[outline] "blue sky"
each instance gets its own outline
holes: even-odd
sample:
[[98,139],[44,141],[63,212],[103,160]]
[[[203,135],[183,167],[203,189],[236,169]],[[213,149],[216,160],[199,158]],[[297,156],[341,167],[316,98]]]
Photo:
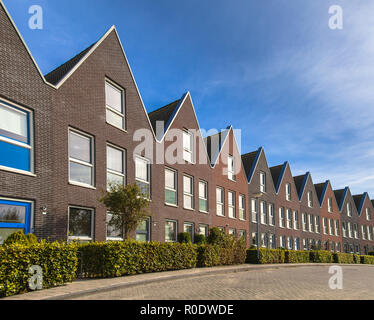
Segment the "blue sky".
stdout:
[[[372,17],[374,6],[373,1],[332,0],[232,0],[181,1],[163,0],[112,1],[74,0],[55,1],[39,0],[3,0],[43,73],[48,72],[97,40],[114,24],[117,28],[147,110],[151,111],[178,98],[186,91],[190,91],[201,127],[222,129],[231,124],[235,129],[242,129],[241,141],[242,153],[255,150],[264,145],[270,167],[289,160],[294,176],[310,171],[315,184],[330,179],[334,189],[350,186],[354,194],[366,191],[374,198],[374,21]],[[28,8],[34,4],[41,5],[44,11],[44,30],[32,30],[28,28]],[[328,26],[330,5],[340,4],[344,13],[344,30],[331,30]]]

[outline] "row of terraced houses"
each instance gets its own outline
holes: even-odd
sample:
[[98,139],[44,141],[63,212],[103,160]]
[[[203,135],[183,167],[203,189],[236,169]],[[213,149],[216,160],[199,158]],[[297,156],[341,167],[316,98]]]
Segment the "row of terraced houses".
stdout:
[[[367,193],[352,196],[349,188],[334,191],[329,180],[315,185],[310,173],[293,177],[289,162],[269,168],[263,147],[242,156],[236,142],[233,128],[229,127],[213,135],[202,136],[190,94],[186,93],[178,100],[147,114],[116,29],[112,28],[95,43],[47,75],[42,74],[5,7],[0,0],[0,242],[16,230],[35,233],[38,237],[63,240],[102,241],[121,239],[121,232],[107,225],[111,215],[98,200],[110,181],[138,184],[149,198],[151,217],[139,225],[133,236],[136,240],[151,241],[176,241],[178,232],[189,232],[192,238],[198,233],[207,235],[211,227],[218,227],[226,232],[246,239],[248,247],[257,243],[258,228],[260,245],[272,248],[281,247],[298,250],[307,250],[318,248],[335,251],[366,253],[374,249],[373,203]],[[176,147],[177,153],[166,154]],[[164,161],[171,158],[177,161]]]

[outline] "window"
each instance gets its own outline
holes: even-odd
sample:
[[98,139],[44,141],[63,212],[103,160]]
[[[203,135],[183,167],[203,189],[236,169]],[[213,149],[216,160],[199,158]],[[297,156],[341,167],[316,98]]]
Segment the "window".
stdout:
[[147,159],[137,156],[135,159],[135,170],[136,182],[146,198],[150,199],[150,161]]
[[313,195],[312,191],[310,191],[307,193],[307,197],[308,205],[309,207],[313,207]]
[[300,250],[300,240],[297,236],[294,240],[294,250]]
[[339,252],[341,251],[341,245],[339,241],[336,245],[336,251]]
[[183,159],[188,162],[192,163],[194,161],[193,146],[193,135],[191,132],[187,131],[183,131]]
[[320,233],[320,218],[319,216],[315,216],[315,231],[316,233]]
[[306,213],[302,213],[302,227],[303,231],[305,231],[306,233],[307,229],[307,215]]
[[358,225],[356,224],[353,225],[354,231],[354,238],[357,239],[359,238],[358,231]]
[[234,157],[232,156],[228,156],[228,179],[235,181],[235,168]]
[[346,223],[344,222],[342,222],[342,235],[343,237],[347,237],[347,230]]
[[349,238],[352,238],[353,236],[353,227],[351,222],[348,222],[348,234]]
[[327,218],[323,218],[323,230],[324,234],[327,234],[328,233]]
[[30,230],[30,224],[32,208],[32,203],[30,202],[17,201],[4,199],[0,199],[0,245],[13,233],[19,231],[23,231],[26,235]]
[[329,234],[331,235],[335,234],[333,232],[333,220],[331,219],[329,219]]
[[276,241],[275,236],[274,234],[270,234],[269,239],[269,246],[270,248],[275,249],[276,247]]
[[113,219],[113,214],[109,212],[107,212],[107,218],[106,222],[107,226],[107,240],[123,240],[123,231],[119,228],[116,225]]
[[335,220],[335,234],[336,236],[340,236],[340,230],[339,221],[337,220]]
[[314,218],[313,215],[308,214],[309,222],[309,232],[314,232],[314,220],[313,222]]
[[285,208],[281,207],[279,209],[279,227],[284,228],[285,224],[284,209]]
[[108,188],[111,183],[114,184],[120,184],[124,185],[125,183],[125,151],[122,150],[111,146],[107,145],[107,186]]
[[69,213],[68,234],[70,239],[76,239],[84,241],[91,241],[93,238],[93,211],[92,209],[73,207],[69,207]]
[[239,238],[243,238],[246,242],[246,230],[239,230]]
[[262,224],[266,224],[268,223],[267,218],[267,207],[266,202],[262,201],[260,203],[260,208],[261,222]]
[[332,208],[332,198],[328,198],[327,201],[328,199],[327,203],[328,201],[328,212],[331,213],[332,213],[333,209]]
[[124,130],[126,129],[125,124],[125,107],[124,90],[120,89],[119,87],[112,84],[107,81],[105,85],[106,103],[106,121],[111,124],[119,128]]
[[199,181],[199,210],[203,212],[208,212],[208,186],[207,182],[203,181]]
[[352,205],[349,201],[349,203],[347,203],[347,216],[351,217],[352,215]]
[[292,228],[292,213],[291,209],[288,209],[286,210],[287,214],[287,228],[290,229]]
[[285,236],[280,236],[280,246],[281,248],[285,248]]
[[303,250],[308,250],[308,244],[307,239],[304,239],[302,240],[303,244]]
[[69,181],[80,185],[87,186],[94,186],[94,177],[93,144],[93,138],[89,136],[79,133],[70,129],[69,132]]
[[32,112],[25,109],[12,106],[0,101],[0,168],[7,169],[13,169],[17,171],[33,172],[33,150],[32,127],[33,122],[32,117],[33,116]]
[[288,249],[291,250],[293,249],[293,241],[292,237],[287,237],[287,239]]
[[257,245],[257,233],[252,233],[252,245],[258,246]]
[[363,240],[366,240],[366,227],[362,225],[361,227],[362,237]]
[[274,226],[275,224],[275,217],[274,208],[274,204],[270,204],[268,205],[269,217],[269,225]]
[[177,240],[177,222],[173,220],[167,220],[165,223],[165,241],[168,242],[176,242]]
[[260,172],[260,191],[262,192],[266,192],[266,173],[262,172]]
[[366,220],[369,221],[371,220],[371,214],[369,208],[366,208]]
[[367,232],[368,240],[370,240],[371,242],[372,238],[372,230],[370,226],[367,226]]
[[136,230],[135,235],[135,240],[137,241],[141,241],[146,242],[150,241],[150,218],[147,218],[139,223]]
[[165,203],[168,204],[177,206],[177,172],[173,170],[167,169],[165,169]]
[[184,232],[189,234],[190,236],[190,238],[193,244],[194,241],[194,224],[192,223],[186,223],[188,222],[184,223]]
[[232,236],[236,237],[236,229],[232,228],[229,228],[229,235],[234,235]]
[[251,199],[251,206],[252,218],[252,222],[257,223],[258,219],[258,203],[256,199]]
[[261,246],[263,247],[267,247],[268,245],[268,239],[267,234],[263,233],[261,235]]
[[236,218],[235,203],[235,192],[233,192],[229,191],[228,194],[228,216],[231,218]]
[[297,230],[299,229],[299,220],[298,211],[295,211],[293,212],[294,216],[294,229]]
[[200,224],[199,228],[200,234],[206,236],[204,237],[208,237],[209,228],[208,225]]
[[240,220],[244,220],[246,219],[245,208],[245,196],[243,195],[239,195],[239,218]]
[[184,208],[187,209],[193,209],[194,207],[194,197],[193,192],[194,194],[193,185],[193,178],[189,176],[185,176],[183,177],[184,195]]
[[287,201],[291,201],[291,184],[287,183],[286,184],[285,186],[286,190],[286,199]]
[[224,189],[219,187],[217,187],[216,190],[216,207],[217,215],[220,216],[224,216]]

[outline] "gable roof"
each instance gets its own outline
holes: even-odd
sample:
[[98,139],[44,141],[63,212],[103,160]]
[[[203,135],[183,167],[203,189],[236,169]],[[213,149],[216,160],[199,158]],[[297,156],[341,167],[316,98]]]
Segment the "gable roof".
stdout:
[[326,182],[324,183],[314,184],[315,189],[317,194],[318,200],[320,204],[321,207],[323,201],[322,200],[322,199],[324,192],[326,184]]
[[303,175],[301,175],[294,177],[294,182],[298,193],[299,201],[301,201],[305,188],[307,181],[310,176],[310,172],[308,172]]
[[74,68],[84,57],[91,49],[96,43],[96,42],[69,60],[55,69],[44,76],[46,80],[47,81],[52,84],[56,85]]
[[204,140],[207,152],[210,162],[212,166],[215,166],[220,154],[228,136],[229,136],[229,133],[232,128],[231,125],[224,130],[216,134],[209,136],[207,136]]
[[[370,198],[369,197],[367,192],[365,192],[361,195],[354,195],[353,197],[357,210],[359,216],[361,216],[362,211],[365,201],[366,197]],[[370,202],[370,199],[369,200]]]
[[249,183],[250,183],[259,160],[262,151],[264,151],[262,146],[256,151],[252,151],[254,152],[247,153],[241,156],[243,165],[246,175],[248,182]]
[[[175,101],[167,105],[148,113],[148,116],[156,136],[159,135],[157,138],[161,139],[164,134],[165,134],[167,130],[170,125],[173,118],[181,104],[183,100],[183,96],[182,98]],[[161,132],[157,132],[157,122],[163,122],[164,125]]]
[[276,192],[277,193],[278,193],[285,171],[288,165],[288,164],[287,160],[284,164],[272,167],[269,168],[272,176]]
[[334,190],[334,194],[339,207],[339,211],[341,211],[343,207],[344,202],[348,191],[348,187],[345,187],[347,188],[336,190]]

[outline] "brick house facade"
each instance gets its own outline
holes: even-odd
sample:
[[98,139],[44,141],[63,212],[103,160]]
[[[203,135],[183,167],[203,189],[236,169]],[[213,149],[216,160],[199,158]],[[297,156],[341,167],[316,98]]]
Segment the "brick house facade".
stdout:
[[[0,0],[0,243],[12,232],[18,230],[35,233],[38,237],[62,240],[101,241],[121,239],[121,234],[107,225],[111,213],[98,201],[110,180],[136,183],[148,194],[151,215],[131,236],[138,240],[153,241],[176,241],[179,232],[208,234],[209,228],[216,226],[231,234],[245,237],[248,245],[256,244],[257,223],[259,221],[261,246],[309,249],[327,240],[336,244],[328,250],[342,250],[351,244],[342,240],[342,232],[326,239],[321,233],[309,230],[309,222],[322,226],[322,217],[333,217],[334,221],[356,223],[360,234],[364,226],[367,236],[350,242],[363,253],[373,249],[373,205],[367,194],[351,197],[349,190],[343,194],[338,190],[337,201],[329,183],[315,188],[310,173],[293,178],[289,163],[269,168],[264,148],[241,156],[232,126],[214,135],[203,137],[189,91],[170,104],[149,113],[146,110],[115,27],[110,28],[99,40],[53,71],[43,76],[7,11]],[[352,217],[345,217],[348,202],[352,204]],[[332,212],[326,212],[328,198],[332,198]],[[306,230],[303,229],[302,213],[306,214]],[[309,193],[315,203],[309,207]],[[325,199],[319,208],[318,199]],[[259,200],[253,199],[260,193]]]

